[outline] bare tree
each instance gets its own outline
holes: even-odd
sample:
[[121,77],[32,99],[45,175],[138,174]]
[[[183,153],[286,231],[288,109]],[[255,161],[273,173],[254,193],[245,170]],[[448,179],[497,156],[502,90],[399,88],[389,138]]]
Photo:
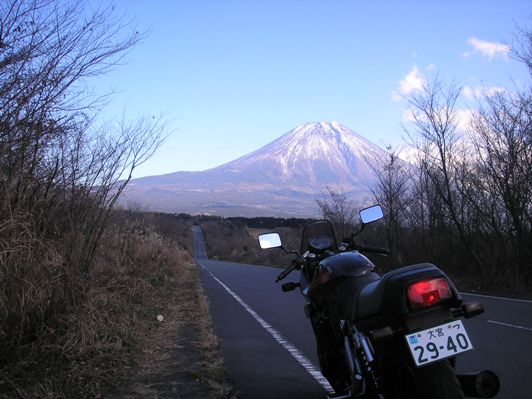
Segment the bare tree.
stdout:
[[[461,273],[465,270],[479,280],[501,278],[513,284],[525,283],[532,278],[532,135],[532,91],[529,83],[496,94],[488,93],[479,98],[476,111],[471,112],[472,122],[466,131],[458,127],[458,106],[461,90],[455,83],[448,84],[437,76],[407,99],[413,123],[405,129],[416,158],[407,178],[403,173],[393,151],[389,160],[373,166],[379,181],[373,191],[379,202],[387,208],[387,224],[389,245],[404,255],[407,262],[432,259]],[[532,74],[532,35],[529,29],[518,29],[512,51],[514,58],[524,63]]]
[[386,160],[370,162],[370,165],[377,178],[376,186],[372,190],[375,198],[378,203],[386,209],[386,236],[390,253],[390,257],[393,264],[401,263],[401,257],[399,254],[399,241],[401,237],[404,226],[406,213],[409,206],[409,187],[410,183],[409,166],[406,162],[399,158],[397,149],[393,150],[388,146],[389,156]]
[[348,199],[346,194],[342,192],[336,191],[330,187],[327,187],[329,197],[327,198],[316,200],[324,219],[329,220],[334,226],[337,234],[339,234],[341,238],[347,237],[356,223],[357,213],[358,208],[354,202]]
[[[532,92],[528,90],[512,94],[502,93],[484,99],[484,105],[477,113],[473,123],[478,154],[478,189],[483,192],[483,200],[479,208],[484,210],[483,217],[491,222],[492,235],[503,236],[505,245],[501,250],[505,253],[506,263],[512,270],[515,277],[532,274],[530,267],[532,236]],[[489,215],[490,211],[497,216]]]
[[462,245],[475,265],[478,276],[482,280],[482,263],[473,245],[465,209],[465,202],[458,184],[458,176],[462,174],[461,168],[465,166],[464,143],[458,129],[457,102],[462,89],[454,84],[445,84],[437,75],[432,82],[424,85],[421,91],[415,93],[407,99],[409,104],[412,108],[413,128],[406,131],[412,144],[421,156],[420,164],[437,196],[442,202],[445,219],[449,220],[456,231]]
[[514,36],[513,44],[511,47],[511,53],[513,57],[524,64],[528,69],[530,74],[532,75],[532,29],[517,26]]
[[[81,144],[79,140],[71,137],[88,135],[88,127],[97,110],[95,101],[88,94],[87,79],[104,73],[119,62],[125,53],[142,38],[135,30],[128,34],[129,27],[122,22],[122,18],[114,16],[113,8],[100,8],[90,13],[82,1],[30,0],[13,0],[3,2],[0,6],[0,180],[12,211],[34,205],[35,192],[43,189],[47,198],[55,192],[52,187],[56,185],[61,174],[65,177],[66,155],[76,152],[76,144]],[[64,148],[63,152],[57,152],[57,148]],[[74,147],[66,148],[67,144]]]
[[[68,253],[70,259],[76,252],[77,262],[81,270],[88,272],[101,236],[110,212],[121,193],[131,179],[133,170],[151,157],[164,139],[164,123],[143,118],[136,121],[122,121],[119,125],[110,127],[111,131],[99,130],[89,133],[82,129],[75,132],[74,137],[68,137],[62,142],[56,159],[61,165],[61,173],[57,180],[63,196],[60,202],[68,206],[68,212],[64,213],[68,218],[63,225],[71,231],[84,232],[83,248],[79,249],[79,242],[71,243]],[[62,220],[56,214],[55,220]]]
[[7,0],[0,3],[0,285],[0,351],[35,335],[56,310],[76,306],[83,298],[83,283],[89,279],[93,258],[110,210],[136,167],[149,158],[162,142],[164,126],[157,120],[144,119],[105,128],[96,127],[95,120],[103,101],[91,95],[89,80],[106,72],[119,63],[127,52],[143,38],[132,25],[116,14],[112,6],[91,9],[89,3],[79,0]]

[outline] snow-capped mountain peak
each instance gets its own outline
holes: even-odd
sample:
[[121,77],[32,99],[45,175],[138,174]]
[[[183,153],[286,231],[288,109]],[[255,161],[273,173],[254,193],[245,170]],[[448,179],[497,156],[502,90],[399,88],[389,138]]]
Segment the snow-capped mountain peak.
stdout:
[[260,170],[263,175],[274,177],[286,182],[294,180],[294,184],[309,184],[315,187],[325,184],[338,184],[342,185],[359,183],[363,180],[372,180],[372,173],[367,163],[370,160],[385,154],[384,150],[338,122],[315,122],[303,124],[286,133],[278,139],[256,151],[229,163],[221,166],[227,172],[235,172],[256,169]]
[[178,172],[165,175],[134,179],[124,192],[122,202],[137,202],[149,209],[176,212],[201,213],[215,213],[223,215],[272,215],[319,216],[315,199],[322,198],[328,187],[347,193],[353,198],[367,198],[370,186],[376,181],[370,165],[377,159],[384,159],[388,156],[386,151],[337,121],[305,123],[289,131],[274,141],[251,153],[224,165],[201,172]]

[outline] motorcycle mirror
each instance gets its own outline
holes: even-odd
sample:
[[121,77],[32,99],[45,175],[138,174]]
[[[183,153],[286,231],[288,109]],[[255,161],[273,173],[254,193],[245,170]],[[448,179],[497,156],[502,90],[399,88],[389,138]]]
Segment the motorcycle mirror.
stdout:
[[268,234],[263,234],[258,236],[259,243],[261,248],[264,249],[274,248],[278,248],[282,247],[282,244],[281,239],[278,233],[266,233]]
[[374,205],[374,206],[363,209],[359,212],[360,217],[363,224],[368,224],[375,221],[382,219],[384,215],[382,209],[380,205]]

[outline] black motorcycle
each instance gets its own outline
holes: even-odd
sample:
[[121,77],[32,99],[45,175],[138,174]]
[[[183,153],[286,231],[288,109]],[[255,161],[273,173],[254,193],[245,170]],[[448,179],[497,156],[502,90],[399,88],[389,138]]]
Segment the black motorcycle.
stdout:
[[280,248],[298,256],[277,278],[276,283],[295,270],[300,270],[300,281],[282,284],[285,293],[299,287],[306,300],[305,313],[310,320],[316,338],[321,371],[335,391],[331,398],[384,398],[411,399],[415,398],[444,399],[471,397],[494,397],[499,390],[499,380],[492,371],[484,371],[461,375],[455,373],[456,356],[470,350],[473,346],[461,319],[476,316],[484,311],[482,303],[464,303],[458,291],[445,273],[433,264],[423,263],[399,268],[382,275],[375,273],[375,266],[362,252],[387,255],[388,249],[357,245],[354,239],[366,225],[383,217],[382,208],[378,205],[360,211],[362,226],[358,232],[338,244],[332,225],[327,221],[317,221],[306,226],[303,231],[300,254],[284,249],[278,232],[259,235],[261,248]]

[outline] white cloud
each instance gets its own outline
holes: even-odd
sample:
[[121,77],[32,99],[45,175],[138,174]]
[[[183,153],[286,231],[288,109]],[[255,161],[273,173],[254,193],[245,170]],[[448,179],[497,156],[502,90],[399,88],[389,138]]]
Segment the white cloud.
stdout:
[[459,130],[464,131],[468,131],[471,125],[474,115],[472,111],[468,109],[458,109],[456,112],[456,124]]
[[[461,133],[458,138],[455,148],[458,151],[454,155],[458,157],[469,157],[473,150],[472,143],[468,134],[471,130],[471,126],[474,116],[474,112],[471,110],[462,108],[454,111],[454,116],[453,120],[457,129]],[[418,164],[420,159],[423,158],[424,154],[429,154],[434,157],[438,157],[439,156],[436,145],[432,144],[422,148],[417,148],[414,146],[407,146],[406,148],[402,148],[398,155],[403,160],[415,165]],[[416,117],[421,123],[429,123],[425,115],[418,113],[412,109],[404,111],[403,117],[403,121],[413,123]],[[443,108],[440,112],[444,112]]]
[[[490,42],[486,41],[473,37],[468,40],[468,44],[473,47],[473,50],[482,54],[486,56],[490,60],[498,56],[502,57],[503,59],[508,60],[508,55],[510,50],[510,46],[506,44],[494,42]],[[469,51],[464,54],[466,58],[472,55]]]
[[398,154],[398,157],[403,160],[413,165],[416,165],[420,162],[418,161],[421,157],[421,154],[419,150],[414,147],[410,146],[401,149]]
[[464,86],[462,90],[462,94],[467,98],[470,99],[474,99],[475,97],[475,89],[470,86]]
[[[454,116],[453,118],[457,128],[461,131],[467,131],[471,124],[474,115],[472,111],[468,109],[456,109],[454,112]],[[419,122],[423,124],[428,123],[427,115],[422,112],[421,111],[411,107],[404,110],[402,119],[403,123],[408,124],[415,124]],[[443,108],[434,111],[441,120],[445,120],[447,117],[446,115],[448,111]]]
[[417,66],[414,66],[409,72],[399,83],[399,89],[392,92],[392,100],[396,102],[400,101],[403,97],[417,91],[421,91],[426,83],[426,80]]
[[465,86],[462,91],[462,94],[467,98],[471,100],[480,97],[492,97],[500,93],[505,93],[507,89],[497,86],[481,86],[474,88],[470,86]]
[[410,107],[408,108],[406,108],[403,112],[403,122],[409,123],[413,123],[417,120],[416,115],[416,111],[414,108]]

